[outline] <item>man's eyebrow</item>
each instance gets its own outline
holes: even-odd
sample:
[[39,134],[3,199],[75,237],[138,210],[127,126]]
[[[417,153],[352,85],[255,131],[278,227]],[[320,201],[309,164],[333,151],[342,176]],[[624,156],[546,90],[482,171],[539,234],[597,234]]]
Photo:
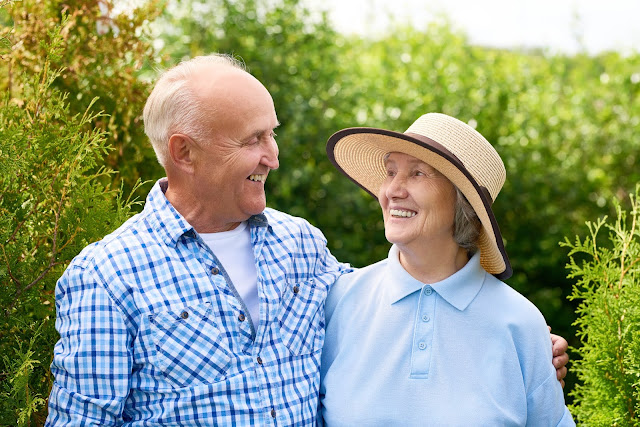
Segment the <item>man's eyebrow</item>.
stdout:
[[249,140],[254,137],[258,138],[267,133],[271,132],[280,126],[280,122],[278,122],[275,127],[268,129],[262,129],[256,130],[252,132],[245,138],[242,140]]

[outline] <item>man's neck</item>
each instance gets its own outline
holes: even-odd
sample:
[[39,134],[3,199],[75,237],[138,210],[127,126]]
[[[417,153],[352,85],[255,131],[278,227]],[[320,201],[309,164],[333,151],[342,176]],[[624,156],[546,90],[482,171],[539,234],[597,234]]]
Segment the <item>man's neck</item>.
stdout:
[[173,186],[169,185],[164,195],[171,204],[186,220],[199,233],[212,233],[228,231],[235,229],[241,222],[224,222],[219,220],[211,210],[211,206],[215,206],[215,203],[211,203],[203,204],[200,198],[188,191],[181,190],[181,186]]

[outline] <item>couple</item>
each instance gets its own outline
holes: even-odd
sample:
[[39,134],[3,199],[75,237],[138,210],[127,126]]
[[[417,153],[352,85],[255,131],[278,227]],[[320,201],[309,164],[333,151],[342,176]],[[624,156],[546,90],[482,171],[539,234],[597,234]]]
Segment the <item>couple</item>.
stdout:
[[[551,348],[544,320],[533,306],[493,276],[507,278],[511,270],[490,205],[505,181],[502,161],[484,139],[463,123],[442,115],[424,115],[405,135],[381,130],[350,129],[334,135],[328,146],[330,155],[341,170],[380,199],[388,238],[393,244],[388,261],[352,273],[329,253],[323,234],[303,220],[265,207],[264,183],[270,170],[279,167],[274,129],[279,125],[270,93],[234,59],[220,54],[189,60],[162,75],[144,107],[145,130],[167,175],[155,184],[142,211],[104,239],[85,248],[71,263],[56,285],[57,329],[60,334],[51,368],[55,379],[49,400],[48,425],[313,425],[319,412],[329,425],[492,424],[571,424],[551,360]],[[566,340],[556,339],[559,377],[564,375]],[[328,315],[325,340],[325,300]],[[318,393],[321,388],[321,408],[318,412]]]

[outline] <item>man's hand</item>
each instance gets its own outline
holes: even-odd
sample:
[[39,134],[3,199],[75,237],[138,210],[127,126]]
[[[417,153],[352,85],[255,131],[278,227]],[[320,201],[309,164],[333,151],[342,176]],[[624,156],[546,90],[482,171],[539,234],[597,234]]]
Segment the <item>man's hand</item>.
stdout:
[[[562,337],[551,333],[552,351],[553,357],[552,362],[556,370],[557,377],[561,384],[564,389],[565,384],[564,379],[567,373],[566,363],[567,364],[569,360],[569,355],[566,353],[568,349],[568,342]],[[550,332],[552,327],[549,327]]]

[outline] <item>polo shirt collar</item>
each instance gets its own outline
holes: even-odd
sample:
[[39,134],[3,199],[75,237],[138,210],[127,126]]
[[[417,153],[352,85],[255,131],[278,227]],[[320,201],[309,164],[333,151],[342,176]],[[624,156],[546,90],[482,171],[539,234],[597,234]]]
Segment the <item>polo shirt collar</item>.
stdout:
[[390,295],[392,304],[423,288],[424,284],[409,274],[402,266],[399,261],[399,250],[396,245],[392,245],[389,251],[387,267],[388,269],[388,278],[391,284],[389,287]]
[[[480,264],[480,254],[478,250],[464,267],[452,275],[439,282],[430,285],[444,300],[459,310],[463,311],[474,299],[482,287],[486,273]],[[425,284],[414,278],[403,268],[399,261],[399,250],[394,244],[389,251],[388,264],[388,268],[390,276],[394,283],[391,292],[391,296],[392,304],[411,294],[424,288]]]

